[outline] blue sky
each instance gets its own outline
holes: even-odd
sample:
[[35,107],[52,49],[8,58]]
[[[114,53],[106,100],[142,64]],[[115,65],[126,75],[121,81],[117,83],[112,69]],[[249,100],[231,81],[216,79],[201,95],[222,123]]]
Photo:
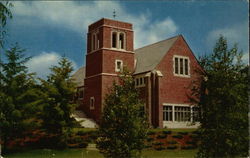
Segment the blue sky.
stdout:
[[182,34],[195,54],[197,56],[210,53],[214,45],[220,34],[225,35],[231,47],[234,43],[238,43],[239,48],[244,52],[243,60],[247,63],[249,54],[248,33],[248,6],[249,2],[245,0],[209,1],[199,1],[193,0],[191,1],[32,1],[17,1],[13,2],[14,6],[12,9],[13,15],[13,19],[8,22],[8,44],[18,42],[22,48],[26,48],[26,54],[33,57],[27,64],[31,71],[36,72],[39,77],[45,77],[49,72],[48,67],[55,65],[61,56],[65,55],[73,62],[76,69],[85,64],[86,42],[86,34],[88,25],[102,18],[112,18],[114,8],[117,13],[117,20],[129,22],[133,24],[135,36],[135,48],[139,48],[145,45],[153,43],[177,35]]

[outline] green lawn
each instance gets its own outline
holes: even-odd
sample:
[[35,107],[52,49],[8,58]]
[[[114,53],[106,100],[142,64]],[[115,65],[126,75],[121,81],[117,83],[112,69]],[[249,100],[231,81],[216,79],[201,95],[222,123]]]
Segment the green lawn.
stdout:
[[[197,130],[198,129],[192,128],[189,129],[185,128],[181,128],[171,129],[159,128],[155,128],[153,129],[149,129],[149,131],[159,132],[169,130],[167,131],[178,132],[193,132]],[[99,130],[96,128],[74,128],[73,131],[75,132],[82,131],[86,132],[95,131]]]
[[[41,150],[35,150],[18,153],[4,155],[3,154],[4,158],[102,158],[103,156],[97,151],[82,149],[69,149],[60,151],[56,150],[43,149]],[[189,158],[194,157],[194,156],[197,151],[198,150],[165,150],[161,151],[149,150],[144,150],[143,153],[143,158],[168,158],[170,157],[175,158],[182,157]]]

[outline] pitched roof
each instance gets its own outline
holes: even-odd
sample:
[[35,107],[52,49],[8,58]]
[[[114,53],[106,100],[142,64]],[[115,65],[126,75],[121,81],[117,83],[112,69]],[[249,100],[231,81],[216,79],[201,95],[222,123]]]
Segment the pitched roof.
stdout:
[[85,71],[85,67],[80,67],[72,76],[72,78],[77,85],[77,87],[84,86]]
[[134,74],[136,74],[150,71],[154,69],[159,64],[161,60],[172,46],[173,46],[174,42],[181,36],[180,35],[152,44],[149,45],[135,50],[136,66],[136,68]]

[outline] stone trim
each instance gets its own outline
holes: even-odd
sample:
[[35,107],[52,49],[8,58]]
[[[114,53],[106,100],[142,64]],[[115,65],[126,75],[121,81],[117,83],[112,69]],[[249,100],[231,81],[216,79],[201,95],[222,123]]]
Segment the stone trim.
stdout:
[[102,75],[109,76],[119,76],[117,74],[107,73],[100,73],[95,75],[94,75],[84,78],[87,79],[91,78]]
[[132,32],[134,31],[132,29],[128,29],[126,28],[120,27],[109,25],[104,24],[100,26],[95,29],[94,29],[88,32],[90,33],[95,31],[102,27],[107,27],[116,29],[120,29]]
[[88,55],[94,53],[100,50],[105,50],[118,51],[124,53],[134,54],[135,53],[131,51],[121,50],[123,49],[119,49],[109,48],[104,47],[100,48],[96,50],[90,52],[85,55]]

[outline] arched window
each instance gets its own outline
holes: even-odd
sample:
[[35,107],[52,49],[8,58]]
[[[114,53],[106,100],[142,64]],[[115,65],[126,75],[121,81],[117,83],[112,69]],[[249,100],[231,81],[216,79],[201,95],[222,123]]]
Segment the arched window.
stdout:
[[98,36],[98,32],[94,32],[92,35],[92,51],[93,51],[99,48],[99,41]]
[[124,33],[120,33],[119,36],[119,47],[120,49],[124,49]]
[[117,33],[116,32],[112,32],[112,48],[117,48]]
[[125,49],[125,33],[123,32],[116,31],[112,31],[112,38],[111,42],[112,48],[121,49]]
[[96,98],[92,97],[90,99],[90,108],[92,111],[95,107],[95,99]]
[[95,50],[95,43],[96,45],[95,38],[95,33],[93,33],[92,36],[92,51]]

